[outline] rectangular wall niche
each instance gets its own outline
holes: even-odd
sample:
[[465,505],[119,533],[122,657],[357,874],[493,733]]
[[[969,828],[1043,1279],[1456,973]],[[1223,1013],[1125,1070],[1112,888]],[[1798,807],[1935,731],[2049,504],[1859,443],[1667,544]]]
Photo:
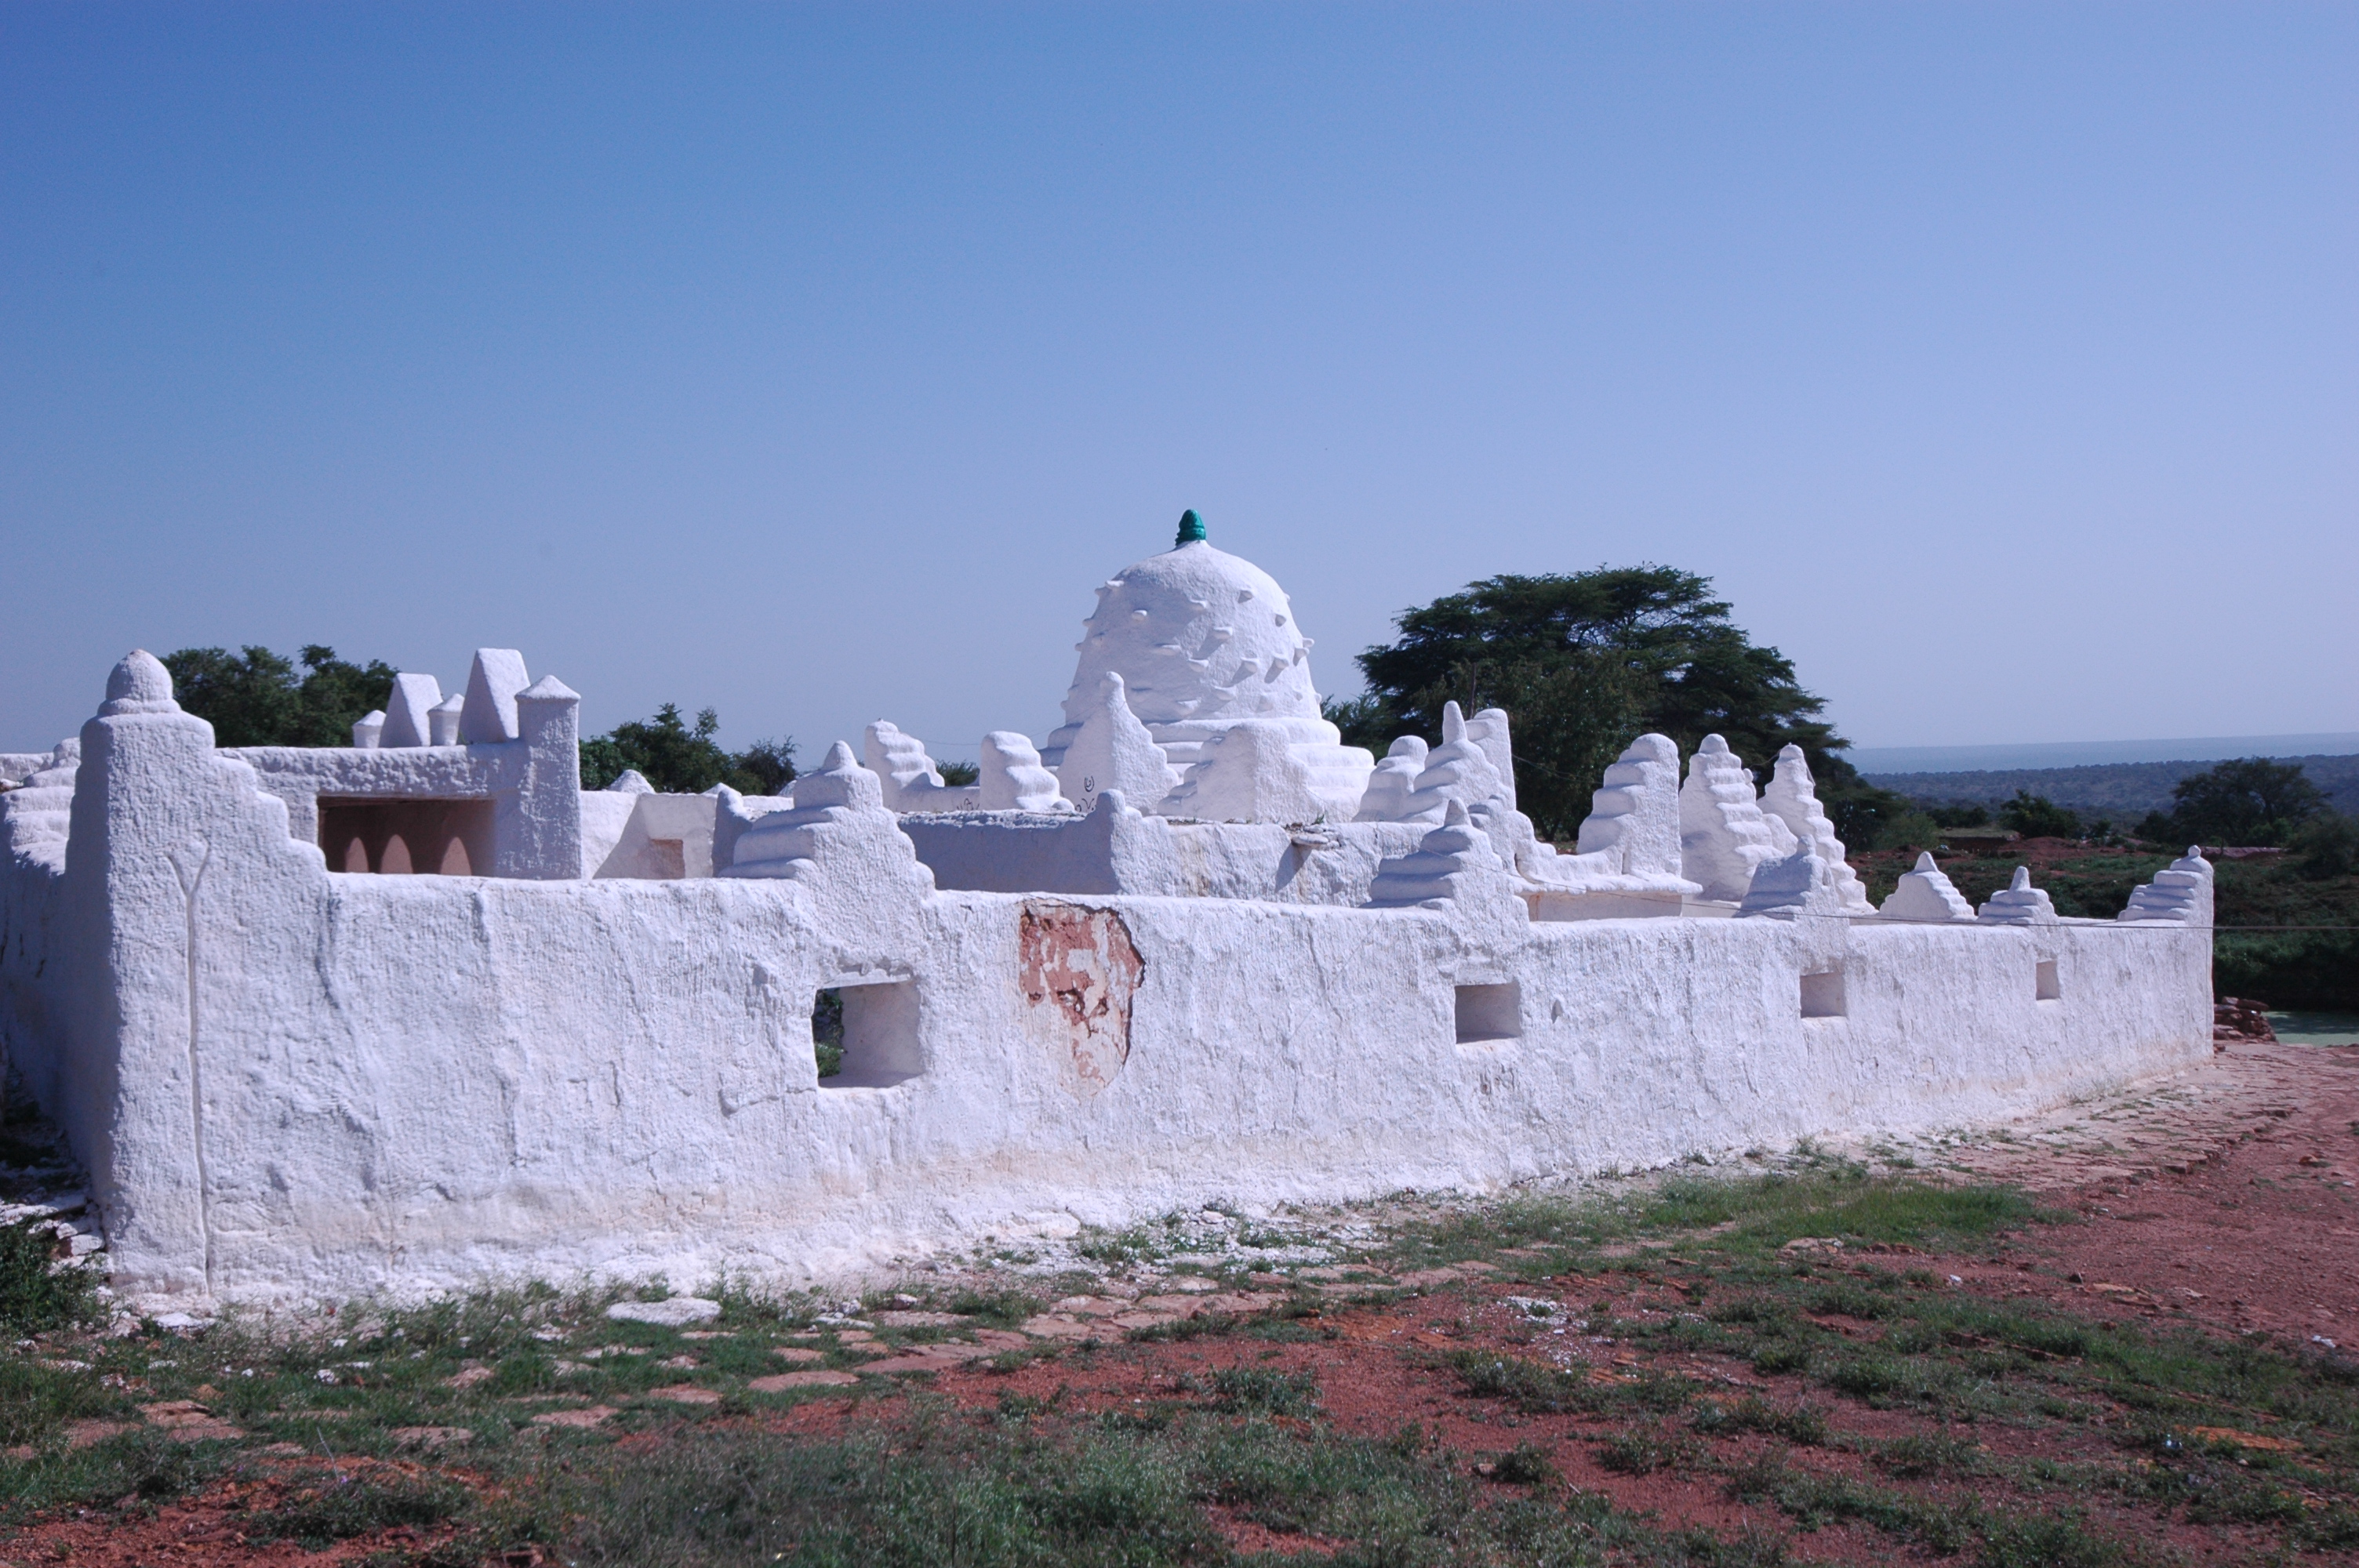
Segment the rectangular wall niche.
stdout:
[[321,796],[317,801],[319,840],[330,871],[389,874],[490,875],[494,846],[494,803],[488,799],[394,799]]
[[1462,1044],[1517,1039],[1521,1037],[1520,989],[1518,982],[1465,985],[1455,987],[1456,1041]]
[[1800,978],[1800,1015],[1804,1018],[1838,1018],[1845,1016],[1845,995],[1842,970],[1837,968],[1822,971],[1803,974]]
[[2035,994],[2038,1000],[2059,1000],[2061,996],[2057,959],[2041,959],[2037,962],[2035,975]]
[[906,981],[849,985],[820,990],[814,1000],[812,1024],[814,1049],[823,1089],[884,1087],[906,1081],[921,1072],[917,984]]

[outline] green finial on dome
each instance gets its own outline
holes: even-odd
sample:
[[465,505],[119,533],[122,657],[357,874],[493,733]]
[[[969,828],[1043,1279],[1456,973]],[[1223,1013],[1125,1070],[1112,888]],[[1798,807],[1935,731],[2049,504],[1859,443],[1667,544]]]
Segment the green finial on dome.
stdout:
[[1174,548],[1194,542],[1205,542],[1207,537],[1203,522],[1196,511],[1188,508],[1181,516]]

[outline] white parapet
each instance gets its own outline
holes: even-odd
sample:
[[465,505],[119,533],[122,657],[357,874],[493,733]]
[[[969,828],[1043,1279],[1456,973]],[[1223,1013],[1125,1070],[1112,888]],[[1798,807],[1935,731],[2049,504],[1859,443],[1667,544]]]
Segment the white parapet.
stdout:
[[1981,906],[1977,918],[1983,924],[2028,925],[2054,924],[2060,918],[2047,892],[2032,887],[2029,868],[2018,864],[2007,888],[1995,893]]
[[1027,737],[1017,731],[991,731],[983,738],[980,756],[978,802],[980,808],[988,811],[1010,810],[1038,813],[1069,813],[1075,807],[1060,795],[1057,776],[1041,764],[1040,756]]
[[429,742],[437,747],[462,744],[462,718],[466,696],[462,692],[452,694],[432,708],[429,713]]
[[378,745],[386,748],[411,748],[433,744],[431,713],[443,699],[437,679],[430,674],[405,672],[396,675]]
[[1177,787],[1181,778],[1128,703],[1124,676],[1109,669],[1101,676],[1098,697],[1064,751],[1058,771],[1061,795],[1084,813],[1093,807],[1098,794],[1115,789],[1140,809],[1151,810]]
[[[79,740],[0,797],[0,918],[9,1061],[87,1164],[122,1299],[133,1307],[416,1297],[512,1280],[739,1277],[830,1282],[1036,1217],[1110,1226],[1223,1198],[1256,1206],[1370,1197],[1404,1187],[1489,1189],[1835,1133],[1908,1132],[2003,1118],[2211,1060],[2207,868],[2190,857],[2133,902],[2144,931],[2097,921],[1527,920],[1522,818],[1502,797],[1447,802],[1440,825],[1197,825],[1140,815],[1103,786],[1088,818],[1006,811],[897,816],[842,742],[786,801],[595,791],[602,827],[585,830],[574,694],[552,679],[516,691],[516,740],[449,747],[217,750],[154,659],[130,655]],[[321,800],[374,809],[462,808],[500,825],[469,875],[359,875],[322,857]],[[582,874],[621,813],[649,852],[712,827],[712,865]],[[1813,848],[1750,878],[1755,913],[1811,915],[1832,882]],[[846,1070],[820,1080],[810,1031],[820,991],[842,1001]],[[945,892],[916,854],[915,831],[994,881]],[[1644,830],[1614,839],[1629,869]]]
[[1940,869],[1930,851],[1921,851],[1913,869],[1900,877],[1894,891],[1878,911],[1883,919],[1912,923],[1946,923],[1973,921],[1975,917],[1974,909]]
[[966,809],[977,805],[979,792],[974,785],[948,785],[921,740],[905,733],[889,721],[879,719],[867,726],[864,738],[863,759],[867,768],[880,778],[886,809],[902,813]]
[[1847,863],[1846,850],[1815,794],[1815,783],[1801,747],[1790,743],[1779,751],[1770,784],[1765,789],[1760,804],[1765,814],[1784,823],[1800,845],[1807,846],[1825,863],[1832,883],[1847,912],[1861,914],[1875,913],[1863,883]]
[[520,738],[516,697],[531,684],[522,654],[515,649],[479,648],[475,652],[462,708],[460,739],[464,744],[496,743]]
[[2200,847],[2190,845],[2185,855],[2157,874],[2152,881],[2137,886],[2118,919],[2126,922],[2164,922],[2206,927],[2213,925],[2214,874],[2212,866],[2201,856]]
[[1741,903],[1758,867],[1791,856],[1799,841],[1782,821],[1764,815],[1756,795],[1752,777],[1721,735],[1710,734],[1690,759],[1689,775],[1680,795],[1682,875],[1700,885],[1702,899],[1723,903]]

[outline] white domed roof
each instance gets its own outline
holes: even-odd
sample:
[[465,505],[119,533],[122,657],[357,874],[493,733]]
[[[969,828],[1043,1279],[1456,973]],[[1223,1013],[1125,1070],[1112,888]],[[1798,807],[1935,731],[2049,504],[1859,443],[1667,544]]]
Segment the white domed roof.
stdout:
[[1097,611],[1086,621],[1075,677],[1062,705],[1069,727],[1079,724],[1098,698],[1106,672],[1122,676],[1132,711],[1165,741],[1208,734],[1242,719],[1319,719],[1320,708],[1307,662],[1311,643],[1296,623],[1287,595],[1272,577],[1249,562],[1215,548],[1199,537],[1121,570],[1100,589]]

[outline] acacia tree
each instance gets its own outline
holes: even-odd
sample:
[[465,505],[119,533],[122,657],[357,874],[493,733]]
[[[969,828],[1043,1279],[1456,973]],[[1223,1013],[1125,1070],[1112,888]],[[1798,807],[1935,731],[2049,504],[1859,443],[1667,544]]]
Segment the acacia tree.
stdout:
[[1569,838],[1585,815],[1603,769],[1639,732],[1661,731],[1691,754],[1705,734],[1717,732],[1765,778],[1777,750],[1788,742],[1802,746],[1839,832],[1865,849],[1884,820],[1907,812],[1905,799],[1865,784],[1836,752],[1848,745],[1821,717],[1824,700],[1800,687],[1792,665],[1777,648],[1754,645],[1701,575],[1644,564],[1568,574],[1495,576],[1399,616],[1399,639],[1358,655],[1367,695],[1326,708],[1350,741],[1381,752],[1399,733],[1438,734],[1442,703],[1456,699],[1467,712],[1493,705],[1507,710],[1514,731],[1518,803],[1543,834]]
[[2174,809],[2169,813],[2153,813],[2139,826],[2139,838],[2166,842],[2229,845],[2281,845],[2297,827],[2325,807],[2325,797],[2299,763],[2282,763],[2253,757],[2222,762],[2182,779],[2173,786]]

